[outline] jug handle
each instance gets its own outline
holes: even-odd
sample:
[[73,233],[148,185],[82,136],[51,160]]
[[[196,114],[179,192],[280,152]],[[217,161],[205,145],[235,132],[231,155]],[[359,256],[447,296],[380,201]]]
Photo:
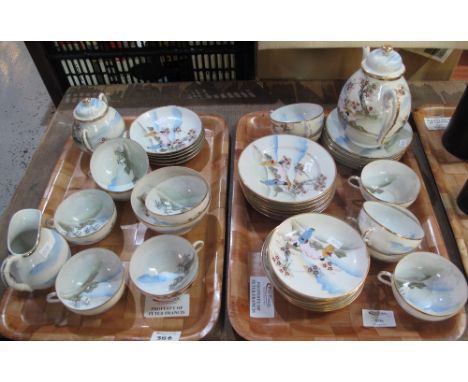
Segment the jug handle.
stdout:
[[31,292],[34,290],[30,286],[24,283],[19,283],[11,276],[10,271],[12,264],[22,258],[22,256],[10,256],[5,259],[1,270],[2,274],[2,278],[6,284],[14,289],[20,291]]
[[400,113],[400,104],[399,99],[396,92],[393,88],[387,88],[383,95],[383,100],[384,104],[391,104],[387,109],[389,111],[388,116],[385,120],[383,128],[381,130],[379,135],[377,139],[378,144],[382,145],[391,129],[395,124]]
[[367,57],[370,52],[370,47],[368,46],[366,46],[362,48],[362,61],[364,61]]
[[102,101],[107,105],[108,105],[108,100],[105,94],[104,93],[100,93],[98,96],[98,98]]
[[83,129],[82,138],[83,143],[87,150],[91,153],[93,152],[93,150],[88,140],[87,132],[88,131]]

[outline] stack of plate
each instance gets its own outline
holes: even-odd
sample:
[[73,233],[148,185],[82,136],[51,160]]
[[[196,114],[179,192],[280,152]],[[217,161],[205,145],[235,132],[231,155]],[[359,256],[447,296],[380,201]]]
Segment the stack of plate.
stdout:
[[262,258],[265,271],[268,278],[277,291],[287,300],[293,304],[304,309],[319,312],[325,312],[340,309],[352,303],[361,294],[370,265],[370,259],[364,242],[358,232],[346,223],[332,216],[314,213],[298,215],[287,219],[270,233],[264,243],[262,250]]
[[143,147],[147,154],[151,165],[156,166],[163,166],[176,165],[184,163],[195,157],[201,150],[205,142],[204,130],[200,119],[197,114],[188,109],[176,106],[167,106],[150,110],[141,115],[131,124],[130,131],[130,138],[138,143]]
[[336,178],[337,174],[335,162],[328,152],[320,145],[306,138],[289,135],[271,135],[256,140],[246,147],[239,158],[238,167],[241,186],[246,199],[255,210],[271,218],[281,220],[294,215],[306,212],[320,212],[326,209],[333,198],[336,187]]
[[352,169],[361,169],[367,164],[375,160],[386,159],[398,160],[403,156],[411,142],[413,133],[411,127],[408,123],[398,132],[397,132],[389,142],[379,148],[364,148],[354,144],[346,135],[344,127],[339,120],[336,107],[327,118],[325,127],[322,134],[322,142],[332,155],[336,161]]

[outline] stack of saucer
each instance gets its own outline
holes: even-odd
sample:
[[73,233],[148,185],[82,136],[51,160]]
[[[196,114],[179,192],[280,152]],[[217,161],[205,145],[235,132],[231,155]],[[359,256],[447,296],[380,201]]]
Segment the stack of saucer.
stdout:
[[130,128],[130,138],[140,144],[145,150],[148,156],[150,164],[154,166],[163,166],[176,165],[184,163],[195,157],[201,150],[204,144],[205,140],[204,130],[200,119],[197,114],[188,109],[175,106],[167,106],[150,110],[139,116],[132,124]]
[[270,233],[264,243],[262,250],[262,260],[267,277],[278,292],[291,303],[304,309],[319,312],[325,312],[340,309],[352,303],[361,294],[370,265],[370,259],[366,249],[366,245],[357,231],[346,223],[329,215],[312,213],[295,216],[286,220]]
[[357,145],[350,141],[346,135],[345,130],[338,117],[337,109],[335,108],[327,118],[325,127],[322,134],[322,142],[335,159],[338,162],[352,169],[361,169],[367,164],[375,160],[386,159],[398,160],[403,156],[411,142],[413,133],[411,127],[408,123],[398,132],[397,132],[389,142],[378,148],[364,148]]
[[335,162],[328,152],[320,145],[306,138],[290,135],[271,135],[256,140],[246,147],[239,158],[238,167],[240,182],[246,200],[259,212],[271,218],[281,220],[294,215],[306,212],[320,212],[326,209],[333,198],[336,187],[336,178],[337,174]]

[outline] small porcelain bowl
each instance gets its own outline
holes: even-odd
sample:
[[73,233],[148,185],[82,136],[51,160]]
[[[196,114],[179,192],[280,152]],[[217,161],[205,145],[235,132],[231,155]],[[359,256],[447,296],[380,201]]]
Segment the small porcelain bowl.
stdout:
[[82,315],[94,315],[102,313],[116,304],[124,292],[125,286],[125,273],[120,258],[113,252],[107,249],[101,248],[91,248],[80,252],[71,257],[64,265],[58,275],[55,284],[55,291],[47,295],[47,302],[52,303],[56,303],[61,302],[66,308],[75,313]]
[[385,271],[379,272],[378,277],[379,281],[392,287],[393,293],[399,305],[409,314],[420,319],[430,321],[439,321],[447,319],[453,316],[464,307],[468,296],[468,289],[464,274],[451,262],[438,254],[427,252],[413,252],[399,261],[393,274]]
[[398,205],[404,207],[410,206],[416,199],[420,190],[420,180],[416,173],[409,167],[402,163],[392,160],[376,160],[368,164],[362,169],[361,176],[352,176],[348,178],[348,183],[353,187],[359,189],[365,199],[369,200],[385,202]]
[[196,277],[198,270],[199,263],[197,253],[202,249],[204,245],[203,241],[197,241],[192,244],[185,239],[178,236],[170,235],[160,235],[151,238],[138,247],[132,256],[129,269],[131,280],[141,292],[152,297],[157,300],[166,301],[173,299],[181,294],[188,289]]
[[96,148],[92,155],[90,165],[91,175],[98,186],[106,191],[116,200],[129,200],[133,189],[138,180],[142,178],[148,172],[149,166],[149,160],[145,151],[138,143],[126,138],[118,138],[107,141]]
[[168,170],[164,168],[155,171],[154,177],[156,184],[147,194],[145,200],[145,205],[149,213],[161,222],[176,225],[184,224],[195,217],[206,208],[206,203],[209,199],[210,188],[208,182],[199,174],[188,168],[181,167],[176,169]]
[[324,124],[324,113],[323,109],[320,105],[309,103],[298,103],[284,106],[275,110],[270,113],[273,129],[276,134],[289,134],[301,136],[311,139],[315,141],[319,138]]
[[[131,195],[131,202],[132,208],[135,214],[140,221],[149,228],[160,233],[183,234],[187,232],[205,216],[209,209],[211,198],[211,194],[209,185],[203,177],[196,171],[186,167],[176,166],[169,166],[153,171],[138,181]],[[148,196],[158,185],[163,184],[162,190],[172,198],[179,195],[184,196],[190,193],[186,190],[182,190],[173,188],[172,178],[191,176],[197,179],[196,183],[198,191],[206,188],[207,192],[200,203],[194,207],[182,213],[175,215],[160,216],[150,212],[147,207],[147,199],[152,200]],[[204,186],[200,187],[203,181]],[[175,202],[179,202],[178,198]]]
[[56,229],[65,239],[71,243],[79,245],[91,245],[104,239],[112,230],[116,220],[117,214],[115,205],[111,197],[105,191],[91,189],[76,192],[70,195],[60,203],[54,215],[54,219],[47,220],[47,225]]
[[405,208],[381,202],[366,201],[361,208],[358,219],[358,225],[364,239],[369,246],[381,253],[386,254],[404,254],[414,251],[420,244],[424,236],[424,232],[419,221],[415,215]]

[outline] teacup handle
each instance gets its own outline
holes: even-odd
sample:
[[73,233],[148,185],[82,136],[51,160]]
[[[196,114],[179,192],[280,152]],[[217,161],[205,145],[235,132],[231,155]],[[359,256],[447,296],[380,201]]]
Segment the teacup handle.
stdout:
[[198,253],[204,246],[204,242],[200,240],[197,241],[192,244],[192,245],[196,253]]
[[31,292],[34,290],[27,284],[23,283],[19,283],[10,275],[11,266],[23,257],[19,255],[13,255],[15,256],[10,256],[5,259],[2,265],[1,271],[2,273],[2,278],[6,284],[14,289],[20,291]]
[[82,139],[83,143],[87,150],[91,153],[93,152],[93,150],[88,140],[88,137],[87,130],[83,129],[82,135]]
[[60,303],[60,298],[59,300],[57,292],[52,292],[48,294],[47,293],[46,300],[49,303]]
[[381,231],[382,229],[374,227],[370,227],[372,228],[368,228],[362,235],[362,238],[366,244],[369,242],[369,234],[373,232]]
[[360,190],[361,184],[361,180],[359,176],[353,175],[347,179],[348,184],[354,188]]
[[378,273],[377,278],[379,281],[391,287],[392,285],[393,277],[392,273],[391,273],[387,271],[382,271]]
[[105,94],[104,93],[100,93],[98,96],[98,98],[102,101],[107,105],[108,105],[108,100]]

